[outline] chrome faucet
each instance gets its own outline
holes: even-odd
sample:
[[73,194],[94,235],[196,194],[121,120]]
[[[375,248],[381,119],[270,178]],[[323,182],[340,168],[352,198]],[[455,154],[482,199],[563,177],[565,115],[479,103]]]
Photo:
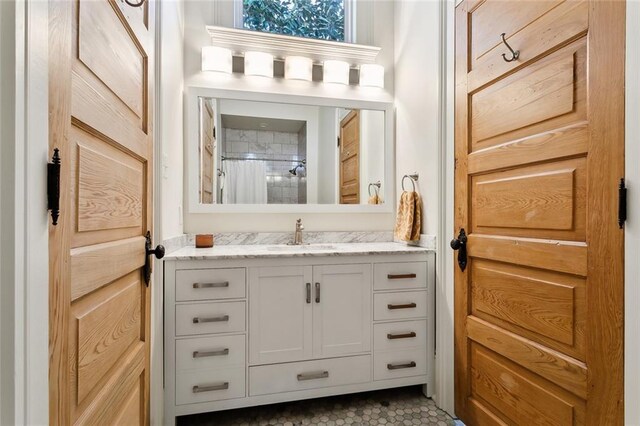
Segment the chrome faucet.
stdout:
[[303,240],[302,231],[304,230],[304,226],[302,225],[302,221],[303,220],[299,219],[296,222],[296,226],[295,231],[293,245],[301,245],[303,244]]

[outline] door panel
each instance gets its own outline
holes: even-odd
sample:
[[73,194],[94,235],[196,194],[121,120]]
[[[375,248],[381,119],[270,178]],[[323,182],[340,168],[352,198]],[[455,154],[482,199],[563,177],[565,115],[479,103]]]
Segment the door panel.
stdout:
[[471,294],[470,307],[472,315],[498,325],[502,328],[567,354],[584,362],[585,339],[584,330],[586,319],[585,301],[586,291],[584,278],[559,273],[540,270],[533,270],[514,265],[480,259],[474,259],[475,266],[471,273]]
[[303,266],[299,267],[269,267],[251,268],[249,277],[250,293],[249,317],[251,333],[249,342],[250,352],[250,364],[256,364],[293,361],[312,358],[312,319],[312,267]]
[[152,169],[153,139],[152,130],[154,2],[148,1],[139,9],[114,1],[55,0],[50,3],[50,76],[50,148],[59,148],[62,161],[61,188],[61,213],[59,224],[50,228],[50,424],[149,424],[149,399],[150,292],[141,272],[145,262],[145,233],[152,230]]
[[[622,359],[623,231],[617,228],[617,183],[624,174],[624,89],[624,2],[561,0],[528,2],[476,1],[464,0],[456,9],[456,105],[455,234],[463,227],[467,232],[468,263],[466,269],[455,268],[456,413],[466,424],[553,425],[614,424],[622,423]],[[508,52],[499,35],[507,32],[507,40],[520,54],[518,61],[506,62],[501,55]]]
[[506,171],[491,172],[471,177],[470,188],[472,216],[471,221],[471,228],[474,233],[539,238],[549,238],[584,242],[586,237],[586,201],[587,163],[585,157],[571,160],[558,161],[532,166],[523,166]]
[[477,344],[471,344],[471,355],[473,368],[471,378],[471,392],[474,398],[498,408],[504,421],[511,424],[562,425],[584,424],[584,402],[550,382],[541,380],[539,376],[533,375],[517,365]]
[[[589,19],[589,2],[585,0],[543,0],[520,2],[478,1],[468,5],[469,14],[468,19],[470,25],[470,45],[471,55],[468,65],[468,87],[470,92],[538,57],[586,33]],[[504,31],[507,42],[513,46],[527,46],[527,49],[520,49],[519,61],[507,62],[500,56],[507,51],[502,43],[500,35]]]
[[371,347],[371,303],[371,264],[361,265],[343,265],[313,266],[314,282],[319,284],[320,298],[313,305],[313,318],[314,356],[318,357],[337,356],[369,351]]

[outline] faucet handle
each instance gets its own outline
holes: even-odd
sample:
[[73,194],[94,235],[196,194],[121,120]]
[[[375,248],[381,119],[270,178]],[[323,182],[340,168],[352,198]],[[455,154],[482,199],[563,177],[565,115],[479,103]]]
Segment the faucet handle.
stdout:
[[299,230],[304,230],[304,227],[302,223],[302,219],[300,217],[296,222],[296,229]]

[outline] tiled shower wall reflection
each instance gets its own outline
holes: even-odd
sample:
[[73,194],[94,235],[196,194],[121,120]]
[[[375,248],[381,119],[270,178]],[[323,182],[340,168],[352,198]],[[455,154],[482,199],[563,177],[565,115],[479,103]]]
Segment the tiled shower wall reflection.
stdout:
[[267,178],[268,204],[293,204],[306,203],[307,194],[306,185],[306,169],[298,169],[298,176],[294,176],[288,171],[297,165],[299,161],[306,158],[306,125],[297,133],[292,133],[255,130],[242,130],[229,128],[225,129],[225,141],[222,147],[222,155],[232,158],[247,158],[252,156],[262,158],[291,160],[286,162],[278,161],[267,161]]

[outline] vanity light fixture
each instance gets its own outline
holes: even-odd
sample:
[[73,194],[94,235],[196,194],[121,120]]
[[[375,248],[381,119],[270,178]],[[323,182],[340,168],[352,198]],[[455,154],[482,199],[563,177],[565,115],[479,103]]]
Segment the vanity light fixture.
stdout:
[[350,67],[348,63],[343,61],[333,60],[326,60],[323,64],[323,82],[328,83],[335,83],[339,84],[348,85],[349,83],[349,75]]
[[359,82],[360,86],[377,87],[384,88],[384,67],[380,65],[374,64],[364,64],[360,66],[359,78]]
[[313,60],[309,58],[300,56],[287,56],[285,59],[285,78],[292,80],[300,80],[311,81],[312,79]]
[[230,74],[232,73],[232,53],[230,49],[214,46],[206,46],[202,48],[202,71],[212,71]]
[[273,78],[273,73],[274,65],[273,63],[274,59],[273,55],[267,53],[254,51],[247,51],[244,55],[244,71],[246,76],[261,76]]

